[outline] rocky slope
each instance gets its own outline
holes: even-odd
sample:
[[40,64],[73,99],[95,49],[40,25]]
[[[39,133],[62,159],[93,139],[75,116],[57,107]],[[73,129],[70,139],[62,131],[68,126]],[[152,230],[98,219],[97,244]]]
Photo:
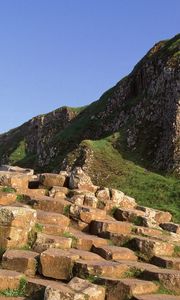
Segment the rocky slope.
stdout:
[[95,184],[119,188],[130,195],[137,198],[143,204],[147,203],[152,206],[164,208],[167,206],[179,218],[179,209],[180,185],[178,179],[156,175],[157,172],[163,175],[173,173],[178,177],[180,173],[180,88],[180,34],[169,40],[163,41],[156,44],[135,67],[131,73],[102,95],[100,99],[85,107],[76,109],[64,107],[45,115],[36,117],[19,127],[4,134],[0,135],[0,163],[9,163],[25,167],[32,167],[39,171],[51,171],[58,172],[62,170],[70,171],[76,166],[81,166],[90,175]]
[[58,162],[57,169],[60,168],[60,164],[70,150],[75,150],[82,140],[91,139],[98,139],[117,132],[119,133],[119,137],[115,144],[120,145],[122,144],[136,156],[141,156],[145,164],[157,170],[175,171],[179,174],[180,162],[180,110],[179,101],[180,97],[179,82],[180,76],[179,67],[180,35],[178,35],[169,40],[160,42],[155,45],[135,67],[131,74],[117,83],[117,85],[103,95],[100,99],[84,109],[77,110],[69,108],[61,108],[49,114],[34,118],[23,125],[7,133],[0,136],[0,156],[1,162],[6,163],[9,161],[20,164],[29,164],[35,161],[35,168],[44,167],[53,165],[54,161]]
[[180,300],[180,225],[171,221],[172,217],[170,213],[138,205],[134,199],[125,195],[122,191],[110,188],[95,186],[81,168],[76,168],[70,173],[63,172],[59,174],[45,173],[35,175],[32,170],[3,166],[0,171],[0,247],[1,251],[0,258],[1,263],[0,272],[0,299],[35,300],[131,300]]

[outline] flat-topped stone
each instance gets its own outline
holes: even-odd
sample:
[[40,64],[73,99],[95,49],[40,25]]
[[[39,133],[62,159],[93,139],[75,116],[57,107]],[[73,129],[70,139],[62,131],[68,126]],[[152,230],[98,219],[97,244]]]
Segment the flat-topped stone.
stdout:
[[129,242],[128,241],[128,246],[132,249],[138,251],[142,254],[146,256],[147,258],[148,259],[155,255],[159,256],[160,255],[172,256],[174,252],[174,248],[175,246],[171,243],[156,239],[138,236],[134,237],[133,236]]
[[41,254],[40,258],[41,266],[41,271],[44,276],[56,279],[67,280],[71,278],[72,277],[72,273],[73,263],[74,261],[79,259],[79,255],[71,252],[58,249],[51,248],[42,253]]
[[108,245],[108,240],[106,239],[101,238],[94,235],[87,234],[73,229],[74,228],[69,228],[68,232],[74,237],[75,241],[73,247],[77,249],[89,251],[91,250],[93,245],[96,246]]
[[95,276],[99,276],[99,277],[103,276],[119,278],[123,276],[129,269],[129,267],[125,264],[121,264],[111,261],[105,261],[107,260],[99,261],[82,260],[78,259],[80,260],[76,260],[74,264],[73,273],[74,274],[79,277],[84,278],[85,276],[85,278],[91,275]]
[[172,269],[179,270],[180,272],[180,257],[174,257],[158,256],[154,256],[153,258],[152,256],[151,263],[156,265],[162,268]]
[[142,277],[148,280],[153,280],[161,282],[166,288],[174,291],[178,293],[180,293],[180,271],[168,269],[164,269],[158,268],[159,269],[146,270],[143,272]]
[[37,238],[33,246],[33,250],[39,253],[40,253],[50,248],[54,248],[67,249],[71,248],[72,242],[72,238],[68,237],[58,236],[49,235],[42,233],[38,233]]
[[61,214],[49,212],[46,212],[41,210],[37,210],[37,219],[39,223],[44,224],[49,224],[58,225],[66,227],[69,225],[70,221],[71,220],[67,217]]
[[99,283],[106,286],[107,288],[107,292],[106,290],[107,296],[107,300],[123,300],[132,299],[133,296],[138,295],[153,293],[157,292],[159,288],[158,284],[156,284],[150,281],[147,281],[134,278],[120,279],[112,279],[104,277],[105,278],[100,278]]
[[107,245],[106,246],[102,246],[96,247],[94,245],[92,251],[103,257],[104,259],[109,260],[124,260],[122,259],[131,260],[137,260],[137,257],[133,251],[129,249],[124,247],[120,247]]
[[117,221],[115,220],[95,220],[91,222],[90,227],[90,233],[96,235],[108,238],[110,237],[109,233],[115,233],[126,234],[131,233],[132,228],[132,224],[130,223]]
[[162,223],[161,222],[160,227],[167,231],[173,232],[179,234],[180,234],[180,224],[172,223],[173,222],[168,222],[166,223]]
[[86,295],[86,299],[91,300],[104,300],[105,298],[105,288],[101,286],[94,284],[87,280],[82,279],[77,277],[75,277],[68,283],[68,287],[69,287],[75,291],[77,293],[81,292]]
[[76,220],[80,220],[86,223],[90,223],[93,220],[102,220],[106,218],[106,211],[98,209],[95,209],[91,207],[83,205],[79,206],[81,205],[72,204],[70,207],[70,216]]
[[15,271],[7,270],[0,269],[0,291],[6,290],[9,289],[18,289],[20,284],[21,279],[23,278],[23,274],[20,273]]
[[2,268],[4,269],[17,271],[23,273],[28,276],[34,276],[36,272],[38,262],[39,254],[35,252],[23,250],[8,250],[3,254],[2,261]]

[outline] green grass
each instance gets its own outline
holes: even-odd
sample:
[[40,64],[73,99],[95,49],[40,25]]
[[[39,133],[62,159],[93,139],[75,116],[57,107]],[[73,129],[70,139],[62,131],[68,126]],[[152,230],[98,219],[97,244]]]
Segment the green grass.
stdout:
[[72,245],[70,246],[75,247],[76,245],[78,240],[72,233],[68,232],[64,232],[63,235],[63,237],[70,238],[72,239]]
[[0,190],[1,192],[8,193],[15,193],[16,191],[17,190],[11,187],[2,187]]
[[63,210],[63,214],[68,217],[69,217],[70,211],[70,206],[72,205],[68,204],[70,205],[66,205]]
[[112,135],[111,137],[95,141],[87,140],[82,143],[93,150],[94,160],[90,168],[89,172],[95,184],[119,189],[129,196],[134,197],[139,204],[146,206],[171,212],[173,216],[173,221],[180,222],[180,184],[179,180],[173,177],[168,177],[151,172],[129,160],[124,159],[120,152],[112,146]]
[[16,197],[16,201],[21,202],[23,202],[25,199],[26,198],[25,195],[22,194],[18,194]]
[[26,145],[24,140],[20,142],[17,147],[11,154],[9,158],[11,163],[12,163],[12,164],[25,158],[26,156]]
[[26,278],[23,276],[22,278],[21,276],[19,287],[18,289],[8,289],[0,291],[0,295],[2,296],[9,297],[21,297],[25,295],[27,282]]

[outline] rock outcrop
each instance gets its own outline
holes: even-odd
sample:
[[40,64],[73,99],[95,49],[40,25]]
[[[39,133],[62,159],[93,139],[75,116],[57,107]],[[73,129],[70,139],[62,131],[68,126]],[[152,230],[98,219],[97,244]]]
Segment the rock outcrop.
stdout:
[[[123,147],[123,153],[126,159],[126,152],[131,152],[131,159],[136,158],[137,163],[154,170],[158,171],[180,173],[180,144],[179,140],[180,132],[180,74],[180,56],[180,36],[179,34],[169,40],[163,41],[156,44],[135,67],[133,71],[126,77],[119,82],[111,89],[102,95],[99,100],[86,107],[81,109],[61,108],[49,114],[36,117],[19,127],[4,134],[0,135],[0,163],[6,163],[10,162],[23,166],[33,166],[37,169],[45,169],[58,171],[63,168],[68,169],[75,166],[84,164],[88,167],[88,160],[91,155],[87,147],[82,147],[81,142],[84,140],[97,140],[118,132],[120,136],[112,145],[121,152]],[[69,153],[71,153],[71,159],[69,159]]]
[[[180,240],[179,225],[172,222],[172,217],[170,213],[138,205],[135,199],[127,196],[121,191],[93,185],[90,178],[79,168],[75,168],[72,172],[56,174],[48,173],[34,175],[39,185],[31,185],[31,178],[23,169],[15,172],[9,168],[8,174],[13,173],[13,179],[17,178],[17,191],[10,181],[8,186],[0,184],[0,242],[1,254],[0,285],[0,295],[12,295],[25,300],[57,300],[61,299],[66,300],[123,300],[128,299],[135,300],[157,299],[180,300]],[[59,191],[63,192],[58,196],[54,191]],[[46,196],[42,196],[42,190],[46,191]]]

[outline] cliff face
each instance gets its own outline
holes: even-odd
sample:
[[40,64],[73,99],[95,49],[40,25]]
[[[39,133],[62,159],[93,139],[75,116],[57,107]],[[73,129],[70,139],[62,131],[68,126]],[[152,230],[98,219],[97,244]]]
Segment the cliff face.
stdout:
[[[79,161],[79,156],[82,151],[78,151],[80,143],[84,140],[97,140],[118,133],[116,140],[112,144],[119,152],[123,151],[124,158],[130,158],[137,163],[143,164],[147,167],[160,171],[173,172],[180,174],[180,35],[178,35],[169,40],[161,42],[155,45],[135,67],[131,74],[117,83],[117,85],[108,91],[97,101],[93,103],[81,111],[66,108],[62,108],[52,113],[34,118],[20,127],[0,136],[0,158],[1,163],[9,162],[25,166],[32,165],[36,168],[46,168],[59,170],[62,167],[67,168],[66,162],[69,154],[73,154],[73,162]],[[23,152],[23,156],[17,153]]]
[[51,139],[57,132],[61,132],[72,120],[77,114],[75,110],[67,107],[63,107],[47,114],[35,117],[21,126],[10,131],[4,134],[0,135],[0,145],[1,163],[6,163],[8,162],[17,163],[20,165],[29,165],[31,164],[40,167],[44,165],[47,165],[54,156],[54,152],[56,151],[56,147],[52,147],[51,143]]

